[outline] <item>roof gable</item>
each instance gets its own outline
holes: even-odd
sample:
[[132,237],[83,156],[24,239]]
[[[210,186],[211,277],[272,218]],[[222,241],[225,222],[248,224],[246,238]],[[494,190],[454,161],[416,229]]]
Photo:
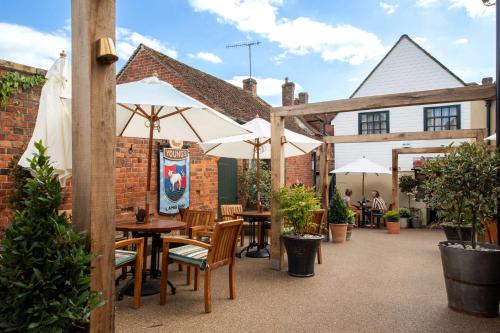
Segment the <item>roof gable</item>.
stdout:
[[446,88],[461,87],[467,85],[461,79],[409,37],[404,34],[393,47],[377,65],[354,92],[351,97],[358,97],[419,91]]

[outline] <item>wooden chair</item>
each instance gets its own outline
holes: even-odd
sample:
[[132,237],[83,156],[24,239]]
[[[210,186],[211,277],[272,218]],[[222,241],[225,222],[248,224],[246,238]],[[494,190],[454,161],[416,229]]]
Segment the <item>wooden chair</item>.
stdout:
[[[199,232],[211,238],[210,243],[206,243],[198,240],[172,237],[167,237],[163,238],[162,270],[160,292],[160,305],[166,304],[168,273],[168,263],[180,263],[189,267],[194,267],[195,271],[195,277],[194,290],[198,290],[200,282],[200,270],[204,270],[204,286],[205,312],[210,313],[212,309],[211,298],[211,277],[212,271],[222,266],[229,265],[229,279],[230,299],[236,298],[235,281],[235,251],[238,236],[242,227],[242,219],[238,220],[227,221],[216,223],[212,232]],[[170,243],[175,243],[186,244],[183,246],[170,248]]]
[[[309,226],[308,231],[309,233],[322,234],[323,234],[325,211],[324,209],[318,209],[313,212],[313,216],[311,221],[311,225]],[[318,264],[322,264],[323,262],[322,254],[321,241],[320,244],[317,250],[317,256]]]
[[[243,212],[243,208],[242,205],[238,204],[227,204],[219,206],[221,209],[222,221],[235,220],[237,217],[233,214]],[[241,229],[240,238],[240,246],[244,246],[245,232],[246,229],[250,227],[250,224],[247,222],[243,222],[243,225]]]
[[486,218],[484,222],[486,229],[486,233],[485,231],[486,237],[486,241],[492,244],[497,244],[498,241],[497,226],[495,219],[490,218]]
[[[134,238],[130,239],[124,240],[115,243],[115,269],[123,268],[126,266],[135,265],[134,274],[135,278],[134,287],[134,297],[133,308],[136,309],[140,307],[141,301],[142,273],[144,263],[143,260],[144,242],[144,238]],[[122,250],[125,248],[127,248],[132,245],[136,245],[136,250],[134,251]]]

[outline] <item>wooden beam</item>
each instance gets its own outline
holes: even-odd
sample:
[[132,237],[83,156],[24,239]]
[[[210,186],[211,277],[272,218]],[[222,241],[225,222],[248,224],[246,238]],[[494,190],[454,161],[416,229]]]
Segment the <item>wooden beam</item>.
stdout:
[[91,312],[90,332],[114,332],[114,311],[115,303],[114,280],[115,193],[115,169],[114,158],[115,136],[115,100],[115,65],[103,65],[96,62],[96,41],[102,37],[115,38],[115,0],[72,0],[72,120],[72,145],[73,175],[72,179],[73,225],[77,231],[87,231],[89,238],[89,244],[93,256],[91,274],[91,289],[102,292],[103,305]]
[[[285,169],[284,146],[281,139],[284,137],[284,117],[278,117],[271,113],[270,121],[271,119],[271,191],[275,192],[285,185]],[[272,196],[271,203],[271,257],[271,268],[275,270],[281,270],[283,262],[283,246],[281,241],[282,221],[282,217],[279,216],[279,204]]]
[[329,173],[328,166],[328,144],[324,143],[318,148],[319,156],[319,184],[317,191],[321,199],[321,204],[323,209],[328,210],[328,183],[329,185],[328,176],[328,171]]
[[276,115],[285,117],[344,112],[357,111],[409,106],[462,102],[481,100],[494,100],[496,96],[495,85],[475,85],[463,87],[422,91],[383,95],[353,98],[328,101],[324,102],[277,107],[273,108]]
[[487,129],[465,129],[461,130],[438,131],[432,132],[409,132],[391,133],[379,134],[357,135],[327,136],[322,140],[326,143],[357,143],[372,142],[395,141],[431,140],[446,139],[455,139],[478,138],[484,137]]
[[393,149],[392,152],[392,198],[393,196],[392,209],[394,210],[398,210],[399,206],[399,192],[398,185],[399,187],[398,180],[398,155],[395,149]]
[[395,152],[399,155],[400,154],[422,154],[441,153],[445,153],[448,149],[448,147],[424,147],[420,148],[397,148],[393,149],[393,152]]

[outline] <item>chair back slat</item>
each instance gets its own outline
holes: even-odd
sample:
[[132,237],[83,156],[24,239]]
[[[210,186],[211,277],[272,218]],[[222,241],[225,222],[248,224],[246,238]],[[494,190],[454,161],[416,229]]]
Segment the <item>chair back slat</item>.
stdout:
[[489,218],[485,220],[485,223],[487,231],[488,239],[489,243],[493,244],[497,244],[498,242],[497,238],[498,236],[497,229],[498,227],[496,223],[495,219],[494,219]]
[[207,226],[211,225],[215,223],[215,213],[210,210],[193,210],[189,209],[184,212],[183,220],[186,224],[186,229],[181,233],[187,234],[190,227],[199,226]]
[[238,236],[239,236],[243,221],[241,218],[237,220],[231,220],[217,223],[215,227],[211,242],[212,247],[209,251],[207,259],[209,265],[224,262],[231,262],[234,258],[237,240]]
[[311,221],[311,223],[307,229],[307,232],[312,233],[321,234],[324,223],[325,210],[323,209],[313,210],[313,215]]
[[242,205],[238,204],[225,204],[220,206],[221,208],[221,213],[223,222],[224,221],[234,220],[236,218],[234,214],[237,213],[243,212],[243,208]]

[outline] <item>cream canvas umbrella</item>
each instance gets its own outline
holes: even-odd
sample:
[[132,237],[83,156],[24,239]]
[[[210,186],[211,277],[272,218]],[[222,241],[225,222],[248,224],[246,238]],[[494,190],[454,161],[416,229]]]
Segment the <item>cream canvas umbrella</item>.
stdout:
[[496,133],[493,134],[489,136],[484,139],[486,141],[490,140],[495,141],[496,139]]
[[149,220],[152,152],[153,139],[172,139],[196,142],[206,141],[228,136],[235,136],[250,132],[229,118],[174,88],[172,85],[160,80],[155,75],[138,81],[117,85],[116,90],[117,109],[116,114],[116,134],[119,136],[145,138],[149,138],[146,195],[146,224]]
[[68,106],[61,97],[68,94],[71,90],[70,81],[70,67],[67,63],[66,54],[62,52],[60,58],[51,66],[46,75],[47,80],[42,88],[37,117],[33,133],[26,149],[18,163],[22,167],[29,168],[30,164],[28,160],[36,153],[34,143],[41,140],[47,148],[47,153],[51,158],[52,165],[57,176],[63,187],[71,174],[72,164],[71,148],[72,144],[71,112]]
[[330,171],[330,173],[343,173],[347,174],[352,173],[362,173],[362,193],[364,199],[365,183],[365,178],[366,174],[377,174],[375,175],[384,174],[391,174],[391,171],[384,167],[364,157],[355,161],[354,161],[334,170]]
[[[257,207],[260,211],[260,159],[270,159],[271,155],[271,128],[270,123],[261,118],[257,117],[241,126],[251,132],[250,134],[241,135],[233,137],[229,137],[207,141],[200,145],[206,154],[215,156],[242,159],[257,159],[256,167],[257,177]],[[321,142],[286,129],[284,133],[286,140],[284,144],[284,153],[285,157],[291,157],[305,154],[319,146]]]

